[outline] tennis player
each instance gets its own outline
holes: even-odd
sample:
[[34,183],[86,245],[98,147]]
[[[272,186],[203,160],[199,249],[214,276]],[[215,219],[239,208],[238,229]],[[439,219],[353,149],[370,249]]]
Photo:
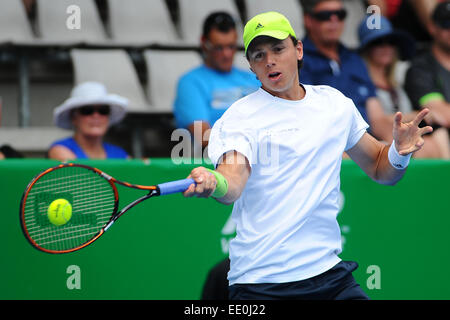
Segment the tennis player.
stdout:
[[186,190],[184,196],[213,197],[223,204],[234,204],[232,215],[237,227],[237,234],[230,244],[230,270],[228,274],[230,299],[369,299],[351,275],[357,267],[357,262],[341,261],[338,255],[342,251],[340,231],[336,218],[339,209],[340,173],[342,155],[344,150],[370,178],[381,184],[394,185],[401,179],[408,165],[411,154],[423,146],[423,135],[432,131],[431,127],[418,128],[419,124],[429,111],[424,108],[411,123],[402,123],[402,113],[396,113],[393,128],[394,142],[390,145],[383,145],[366,132],[368,125],[363,119],[352,101],[337,90],[327,86],[301,85],[297,65],[303,60],[303,48],[288,20],[277,12],[267,12],[254,17],[245,25],[243,37],[246,55],[252,70],[263,84],[259,90],[235,102],[214,125],[210,135],[209,156],[217,170],[209,170],[203,167],[194,168],[189,175],[197,182]]

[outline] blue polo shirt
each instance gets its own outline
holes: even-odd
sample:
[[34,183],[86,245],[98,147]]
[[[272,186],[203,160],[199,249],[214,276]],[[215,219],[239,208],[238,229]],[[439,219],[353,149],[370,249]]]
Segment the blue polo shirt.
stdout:
[[328,85],[337,89],[353,101],[359,111],[366,122],[370,124],[366,110],[366,102],[369,97],[376,97],[375,87],[369,75],[363,60],[357,53],[340,44],[338,49],[340,59],[340,63],[329,59],[319,52],[311,40],[307,37],[303,38],[304,61],[303,66],[300,72],[300,82],[304,84],[319,85]]
[[208,67],[205,65],[201,65],[184,74],[180,79],[177,86],[176,98],[174,104],[174,114],[177,127],[182,128],[186,128],[195,121],[206,121],[212,126],[235,101],[257,90],[262,85],[254,74],[248,71],[233,67],[230,72],[221,72]]

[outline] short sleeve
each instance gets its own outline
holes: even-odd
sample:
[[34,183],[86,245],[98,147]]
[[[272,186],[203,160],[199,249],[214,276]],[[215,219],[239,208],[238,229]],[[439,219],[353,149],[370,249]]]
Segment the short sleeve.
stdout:
[[367,123],[363,118],[358,110],[352,101],[348,98],[348,103],[350,104],[351,112],[351,120],[350,131],[347,139],[347,143],[345,148],[345,152],[350,149],[357,144],[366,131],[370,127]]
[[252,165],[254,157],[256,153],[256,140],[252,138],[251,131],[245,129],[242,125],[242,121],[237,121],[227,117],[218,120],[214,125],[211,131],[208,147],[208,155],[215,168],[217,167],[223,155],[229,151],[233,151],[234,150],[246,157],[250,165]]
[[174,115],[176,122],[177,128],[186,128],[195,121],[209,121],[209,111],[208,99],[199,82],[191,76],[183,76],[178,83],[174,106]]

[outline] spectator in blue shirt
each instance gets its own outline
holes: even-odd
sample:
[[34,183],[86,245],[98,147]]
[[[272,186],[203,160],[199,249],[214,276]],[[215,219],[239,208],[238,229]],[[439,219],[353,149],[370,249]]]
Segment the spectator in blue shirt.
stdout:
[[185,74],[179,80],[176,97],[174,104],[174,112],[177,128],[187,128],[194,137],[194,122],[201,127],[201,137],[196,137],[203,147],[207,146],[209,130],[231,104],[259,88],[260,83],[250,71],[241,70],[233,66],[233,61],[237,48],[237,34],[235,21],[227,12],[216,12],[209,15],[204,22],[201,40],[201,47],[204,59],[204,63]]
[[376,96],[375,87],[371,80],[365,65],[358,53],[345,47],[340,41],[340,37],[344,29],[344,24],[347,13],[341,0],[302,0],[306,35],[303,40],[304,62],[301,72],[302,83],[316,85],[328,85],[340,90],[343,94],[352,99],[365,121],[371,125],[371,133],[380,140],[392,143],[392,133],[393,119],[384,113],[382,106]]

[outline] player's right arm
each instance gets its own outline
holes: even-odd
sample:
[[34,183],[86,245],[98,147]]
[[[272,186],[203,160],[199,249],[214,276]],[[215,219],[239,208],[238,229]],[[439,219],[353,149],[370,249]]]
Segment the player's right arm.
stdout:
[[[240,197],[250,175],[251,169],[249,162],[245,156],[236,151],[230,151],[223,155],[219,165],[217,167],[216,171],[223,175],[223,177],[228,181],[228,191],[222,198],[216,198],[216,200],[224,204],[230,204],[235,202]],[[183,194],[187,197],[197,196],[206,198],[212,196],[215,190],[217,183],[215,176],[204,167],[198,167],[193,169],[188,177],[194,179],[197,185],[191,185]]]

